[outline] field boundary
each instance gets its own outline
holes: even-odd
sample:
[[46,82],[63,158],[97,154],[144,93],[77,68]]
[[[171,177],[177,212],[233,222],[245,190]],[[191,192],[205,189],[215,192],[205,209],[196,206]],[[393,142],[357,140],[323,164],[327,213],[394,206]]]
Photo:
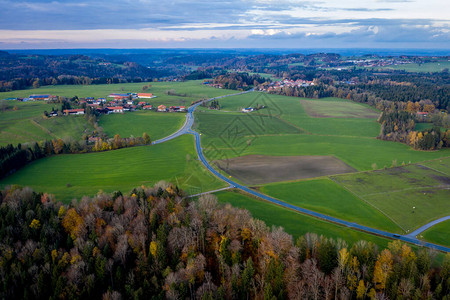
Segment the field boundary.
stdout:
[[34,125],[42,130],[51,136],[57,139],[58,137],[48,129],[44,127],[36,121],[34,119],[30,119],[30,122]]
[[424,186],[420,187],[408,188],[400,190],[395,190],[383,192],[375,193],[365,194],[362,196],[370,196],[386,194],[396,193],[413,190],[417,190],[424,189],[424,190],[431,189],[450,189],[450,185],[440,185],[436,186]]
[[346,190],[353,194],[355,196],[371,206],[380,212],[386,217],[392,221],[395,224],[402,230],[406,233],[407,231],[399,224],[392,218],[382,210],[370,202],[365,199],[361,196],[357,194],[350,189],[344,185],[340,183],[335,180],[330,176],[329,178],[334,182],[345,189]]

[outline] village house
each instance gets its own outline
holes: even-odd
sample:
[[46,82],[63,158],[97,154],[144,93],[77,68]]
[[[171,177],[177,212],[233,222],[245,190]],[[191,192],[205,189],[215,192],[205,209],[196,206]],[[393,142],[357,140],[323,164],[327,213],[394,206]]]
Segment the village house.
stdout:
[[153,94],[151,93],[137,93],[137,98],[140,99],[146,99],[153,98]]
[[84,109],[67,109],[63,111],[65,115],[81,115],[85,114]]
[[147,105],[143,106],[143,109],[146,110],[152,110],[153,106],[152,108],[152,105]]
[[123,113],[124,110],[122,106],[115,106],[111,107],[107,107],[107,108],[110,114],[111,113]]
[[161,112],[166,112],[167,111],[167,107],[164,105],[159,105],[158,107],[158,111]]
[[172,106],[168,109],[172,112],[184,112],[185,110],[185,106]]

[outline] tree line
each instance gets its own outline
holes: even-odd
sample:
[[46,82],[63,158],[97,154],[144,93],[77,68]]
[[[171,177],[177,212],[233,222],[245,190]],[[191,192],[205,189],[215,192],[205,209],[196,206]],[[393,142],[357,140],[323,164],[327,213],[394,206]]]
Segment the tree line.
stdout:
[[248,90],[252,87],[266,82],[267,81],[258,74],[250,75],[247,73],[228,73],[230,74],[220,75],[215,77],[213,83],[220,85],[227,89],[240,90]]
[[76,298],[133,299],[374,299],[450,299],[450,254],[446,255],[441,265],[435,266],[435,253],[425,248],[415,251],[399,241],[393,241],[383,250],[370,242],[360,241],[350,246],[345,242],[311,234],[300,237],[295,243],[291,236],[278,227],[268,228],[264,222],[251,217],[248,211],[225,205],[219,205],[215,196],[207,195],[196,201],[188,201],[183,191],[170,184],[161,182],[152,187],[135,188],[128,196],[118,192],[110,194],[100,193],[93,198],[85,197],[68,205],[58,202],[49,194],[35,193],[29,188],[12,186],[0,192],[0,297],[11,299],[72,299]]

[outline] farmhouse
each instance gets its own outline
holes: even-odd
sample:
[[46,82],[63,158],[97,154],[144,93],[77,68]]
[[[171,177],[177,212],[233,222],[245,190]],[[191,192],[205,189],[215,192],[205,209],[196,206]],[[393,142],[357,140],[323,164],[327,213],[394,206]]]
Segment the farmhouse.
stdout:
[[168,109],[172,112],[184,112],[185,110],[185,106],[172,106]]
[[110,114],[111,113],[123,113],[123,111],[124,111],[122,106],[114,106],[112,107],[107,107],[107,108]]
[[65,115],[83,115],[85,113],[84,110],[85,109],[67,109],[63,111]]
[[151,110],[153,108],[152,105],[146,105],[142,107],[144,108],[142,109],[147,110]]
[[153,94],[151,93],[138,93],[137,96],[137,98],[142,99],[149,98],[153,98]]
[[120,100],[127,99],[129,98],[131,94],[123,94],[117,93],[113,93],[107,96],[110,98],[114,98],[116,100]]
[[166,112],[167,111],[167,107],[164,105],[159,105],[158,107],[158,111],[161,112]]

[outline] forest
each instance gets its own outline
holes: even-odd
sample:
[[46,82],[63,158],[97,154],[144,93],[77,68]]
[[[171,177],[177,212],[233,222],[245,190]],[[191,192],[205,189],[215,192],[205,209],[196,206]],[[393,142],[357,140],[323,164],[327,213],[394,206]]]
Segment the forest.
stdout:
[[252,218],[248,211],[217,203],[215,196],[209,195],[201,197],[198,201],[188,200],[183,191],[168,183],[160,182],[154,186],[135,188],[128,196],[118,192],[111,194],[100,193],[93,198],[85,197],[79,202],[75,200],[69,205],[63,205],[47,193],[37,193],[26,187],[11,186],[0,192],[0,297],[7,299],[58,299],[89,298],[118,299],[123,298],[144,299],[400,299],[450,299],[450,254],[436,267],[436,253],[424,248],[416,251],[398,241],[391,242],[386,249],[379,249],[370,242],[360,241],[349,247],[345,241],[309,234],[301,237],[296,241],[280,227],[268,228],[262,221]]
[[128,62],[112,63],[104,59],[99,58],[95,59],[84,55],[47,56],[43,55],[26,55],[10,54],[6,52],[0,52],[0,92],[29,88],[30,87],[36,88],[46,85],[69,84],[77,84],[81,85],[149,81],[166,73],[160,72],[156,70],[147,68],[134,62]]

